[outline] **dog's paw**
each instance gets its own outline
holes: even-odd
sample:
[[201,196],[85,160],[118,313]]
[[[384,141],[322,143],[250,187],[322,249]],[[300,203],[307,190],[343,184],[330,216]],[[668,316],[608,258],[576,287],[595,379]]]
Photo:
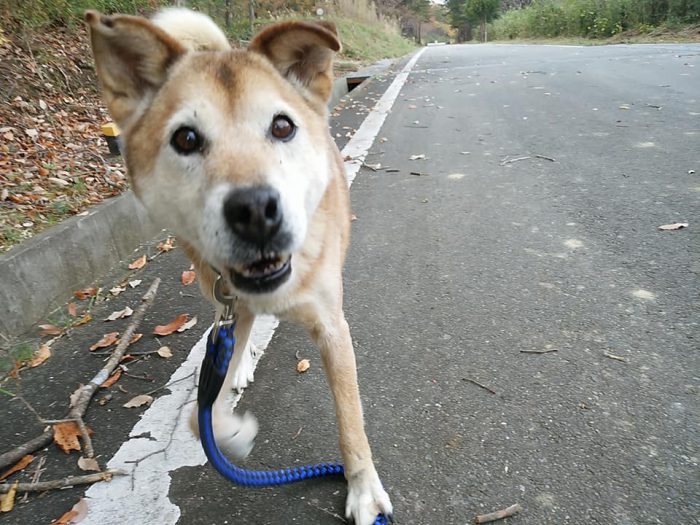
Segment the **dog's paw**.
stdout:
[[251,451],[254,445],[254,440],[257,434],[259,426],[257,420],[250,412],[246,412],[242,417],[233,413],[220,413],[214,415],[213,424],[214,436],[219,447],[226,455],[237,460],[244,459]]
[[373,469],[372,472],[363,471],[348,478],[348,494],[346,502],[346,518],[356,525],[373,525],[379,513],[383,514],[392,521],[393,517],[392,515],[393,509],[390,499],[383,487],[376,472]]
[[244,349],[235,369],[232,374],[231,379],[230,388],[239,393],[243,391],[248,385],[254,381],[255,362],[262,353],[252,342],[249,342]]

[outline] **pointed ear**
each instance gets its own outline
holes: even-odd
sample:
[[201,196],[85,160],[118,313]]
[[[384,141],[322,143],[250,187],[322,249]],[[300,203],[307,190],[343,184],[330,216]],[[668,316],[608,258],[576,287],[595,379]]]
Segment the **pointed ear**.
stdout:
[[304,95],[313,97],[325,105],[330,97],[333,83],[332,61],[334,52],[340,51],[341,47],[336,27],[333,23],[323,21],[319,22],[289,21],[271,25],[256,35],[249,45],[250,50],[265,55],[282,75],[299,88]]
[[107,16],[95,11],[86,11],[85,20],[88,26],[97,73],[101,83],[103,98],[112,116],[120,127],[125,128],[136,114],[143,101],[153,95],[166,80],[168,70],[185,51],[184,47],[166,33],[144,18],[122,15]]

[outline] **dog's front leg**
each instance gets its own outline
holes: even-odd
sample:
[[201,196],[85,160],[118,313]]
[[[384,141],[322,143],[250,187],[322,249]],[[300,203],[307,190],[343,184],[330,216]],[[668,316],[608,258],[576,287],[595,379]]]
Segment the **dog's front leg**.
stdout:
[[353,520],[358,525],[371,525],[380,512],[389,517],[392,513],[392,505],[388,496],[381,483],[373,463],[369,443],[365,432],[357,377],[355,357],[348,325],[341,310],[333,319],[313,325],[310,330],[311,335],[320,349],[325,372],[333,395],[338,425],[340,448],[345,467],[345,474],[348,484],[348,496],[346,502],[346,518]]
[[[246,413],[242,416],[233,413],[230,403],[229,398],[231,388],[238,390],[246,386],[248,380],[252,380],[253,360],[249,346],[250,335],[255,316],[246,310],[240,308],[237,312],[237,321],[234,331],[235,343],[233,356],[229,365],[223,387],[213,405],[212,410],[212,422],[215,439],[222,450],[233,457],[239,459],[246,457],[252,449],[258,429],[257,419],[250,413]],[[198,436],[197,409],[192,413],[191,426]],[[241,384],[244,377],[246,384]]]

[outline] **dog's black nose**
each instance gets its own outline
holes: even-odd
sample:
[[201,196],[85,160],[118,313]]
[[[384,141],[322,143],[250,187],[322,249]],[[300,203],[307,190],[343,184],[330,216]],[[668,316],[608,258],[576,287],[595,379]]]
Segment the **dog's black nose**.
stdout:
[[280,201],[279,191],[269,186],[257,186],[234,190],[226,198],[224,202],[223,211],[226,220],[230,227],[237,236],[246,241],[263,246],[277,233],[281,225],[283,216]]

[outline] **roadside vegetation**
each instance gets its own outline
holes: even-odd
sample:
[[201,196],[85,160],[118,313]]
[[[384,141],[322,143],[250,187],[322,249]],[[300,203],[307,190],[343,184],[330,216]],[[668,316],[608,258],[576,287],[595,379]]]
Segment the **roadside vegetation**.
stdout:
[[700,0],[448,0],[446,4],[452,25],[458,33],[458,40],[463,41],[474,39],[484,40],[543,39],[588,39],[593,43],[611,38],[615,41],[654,39],[700,40]]
[[97,9],[103,12],[148,15],[163,6],[181,5],[208,13],[224,28],[234,45],[243,45],[261,27],[272,22],[291,18],[328,19],[337,22],[344,50],[337,60],[339,74],[383,58],[403,56],[416,46],[401,34],[402,15],[410,11],[399,3],[394,7],[365,0],[335,0],[319,4],[310,0],[287,2],[275,0],[24,0],[5,0],[0,3],[0,253],[68,217],[85,212],[88,208],[125,191],[129,185],[120,156],[110,156],[100,126],[110,119],[101,101],[82,16],[86,9]]

